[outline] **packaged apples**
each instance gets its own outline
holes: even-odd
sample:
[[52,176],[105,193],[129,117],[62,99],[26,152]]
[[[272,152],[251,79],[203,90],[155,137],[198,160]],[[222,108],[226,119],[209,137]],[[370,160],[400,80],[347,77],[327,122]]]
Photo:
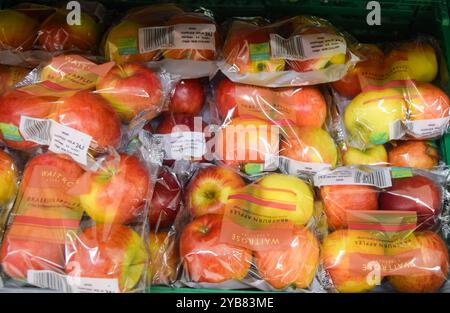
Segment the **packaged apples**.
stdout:
[[297,16],[271,24],[264,20],[255,18],[251,19],[236,19],[231,22],[223,48],[223,59],[218,64],[222,72],[232,81],[268,87],[280,87],[314,85],[338,80],[344,76],[347,70],[357,58],[349,49],[345,37],[341,34],[326,20],[310,16]]

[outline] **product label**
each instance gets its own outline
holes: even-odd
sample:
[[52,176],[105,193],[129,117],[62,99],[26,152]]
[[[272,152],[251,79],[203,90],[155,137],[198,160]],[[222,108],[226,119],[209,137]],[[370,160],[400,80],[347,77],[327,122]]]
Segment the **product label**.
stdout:
[[49,146],[49,150],[53,152],[65,154],[70,156],[77,162],[84,165],[87,165],[87,156],[92,137],[79,131],[49,119],[39,119],[22,116],[20,124],[20,131],[26,140]]
[[400,178],[408,177],[412,177],[413,176],[413,172],[411,168],[401,167],[392,167],[391,170],[391,175],[393,179]]
[[5,140],[21,142],[25,140],[23,138],[20,134],[19,130],[16,125],[4,123],[0,123],[0,133],[1,131],[3,137]]
[[270,46],[268,42],[264,43],[254,44],[249,44],[250,60],[253,61],[265,61],[270,60]]
[[206,143],[205,134],[202,132],[171,132],[173,133],[163,135],[159,134],[155,135],[154,136],[159,144],[160,150],[164,151],[164,159],[169,160],[189,160],[193,158],[201,159],[206,152]]
[[[389,124],[389,138],[387,141],[400,139],[406,135],[406,132],[404,128],[404,125],[401,120],[397,120]],[[372,143],[377,144],[376,142],[372,142]],[[383,143],[386,141],[384,140],[383,139],[384,142]]]
[[126,37],[124,38],[120,38],[117,42],[118,50],[120,55],[130,55],[137,54],[138,52],[138,42],[136,37]]
[[305,60],[323,57],[332,57],[339,54],[346,54],[346,40],[341,36],[333,34],[321,33],[317,34],[312,34],[298,35],[285,39],[277,34],[270,34],[270,39],[271,57],[275,59]]
[[374,186],[380,188],[386,188],[392,186],[392,182],[389,168],[369,166],[363,167],[343,167],[332,170],[326,170],[319,173],[314,176],[314,185],[318,187],[329,185],[363,185]]
[[61,274],[53,271],[45,270],[40,271],[32,270],[27,271],[27,282],[32,285],[42,288],[50,289],[65,293],[120,293],[118,281],[117,279],[102,279],[96,278],[74,277]]
[[447,130],[450,117],[445,118],[431,119],[425,120],[405,121],[406,133],[416,138],[420,138],[424,139],[429,138],[442,136]]
[[280,166],[285,173],[292,175],[311,174],[315,174],[322,171],[331,169],[332,168],[331,164],[324,163],[320,163],[302,162],[284,157],[280,157]]
[[139,53],[145,53],[161,49],[187,49],[210,50],[215,51],[215,39],[214,35],[216,31],[216,26],[213,24],[178,24],[173,26],[151,27],[139,28]]

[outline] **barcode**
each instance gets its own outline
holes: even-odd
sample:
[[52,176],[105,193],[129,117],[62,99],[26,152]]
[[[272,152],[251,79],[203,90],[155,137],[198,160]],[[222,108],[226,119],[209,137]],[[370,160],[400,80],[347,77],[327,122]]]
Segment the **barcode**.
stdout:
[[170,48],[174,46],[174,26],[164,26],[162,27],[148,27],[139,29],[139,47],[140,53],[144,53],[160,49],[166,48]]
[[71,289],[67,281],[66,276],[49,270],[40,271],[30,270],[27,273],[27,282],[32,285],[42,288],[50,289],[55,290],[61,292],[67,293],[71,291]]
[[301,36],[296,36],[286,39],[276,34],[270,34],[270,39],[271,57],[277,59],[277,58],[294,59],[305,59],[305,52]]
[[354,178],[355,184],[359,184],[370,185],[376,186],[383,187],[388,185],[387,182],[386,176],[384,172],[376,171],[370,173],[366,173],[361,171],[356,171],[355,174]]
[[42,145],[49,145],[51,141],[51,131],[52,121],[48,119],[42,119],[32,118],[25,116],[21,116],[20,124],[19,128],[21,133],[25,140],[35,142]]

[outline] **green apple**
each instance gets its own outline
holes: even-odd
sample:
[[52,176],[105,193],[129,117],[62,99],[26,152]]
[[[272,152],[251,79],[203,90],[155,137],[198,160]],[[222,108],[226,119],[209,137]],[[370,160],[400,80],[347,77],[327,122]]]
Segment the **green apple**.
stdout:
[[343,155],[343,161],[344,165],[386,165],[388,161],[388,157],[387,152],[384,145],[377,145],[370,147],[365,150],[361,150],[353,147],[349,147]]

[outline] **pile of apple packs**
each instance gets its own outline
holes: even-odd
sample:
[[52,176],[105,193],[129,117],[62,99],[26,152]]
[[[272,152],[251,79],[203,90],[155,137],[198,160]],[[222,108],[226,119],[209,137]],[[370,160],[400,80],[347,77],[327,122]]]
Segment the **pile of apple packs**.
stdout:
[[438,42],[429,37],[417,37],[400,43],[361,44],[343,34],[346,25],[333,25],[320,17],[298,16],[272,21],[259,17],[230,19],[220,26],[206,8],[190,11],[175,4],[155,4],[119,12],[94,2],[81,2],[80,23],[70,22],[72,12],[66,6],[52,7],[27,3],[0,12],[0,279],[4,288],[38,288],[63,292],[147,292],[154,286],[301,292],[449,292],[449,216],[448,170],[434,142],[448,130],[450,102],[442,87],[446,75]]

